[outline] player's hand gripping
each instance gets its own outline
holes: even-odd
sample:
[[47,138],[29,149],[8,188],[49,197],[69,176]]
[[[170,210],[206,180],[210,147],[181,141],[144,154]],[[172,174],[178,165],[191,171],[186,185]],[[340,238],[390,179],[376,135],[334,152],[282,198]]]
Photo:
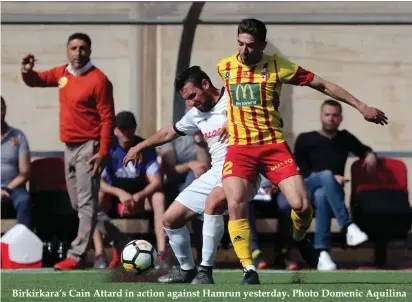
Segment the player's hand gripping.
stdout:
[[141,160],[142,156],[142,151],[138,143],[138,145],[135,146],[130,148],[123,161],[123,165],[126,166],[127,166],[129,162],[134,161],[134,165],[137,166]]
[[34,67],[36,59],[35,59],[34,55],[30,54],[29,54],[24,57],[23,58],[21,62],[21,71],[25,73],[30,72]]
[[378,109],[364,105],[359,109],[359,110],[366,120],[373,123],[377,124],[384,125],[388,124],[388,119],[385,114],[385,113]]

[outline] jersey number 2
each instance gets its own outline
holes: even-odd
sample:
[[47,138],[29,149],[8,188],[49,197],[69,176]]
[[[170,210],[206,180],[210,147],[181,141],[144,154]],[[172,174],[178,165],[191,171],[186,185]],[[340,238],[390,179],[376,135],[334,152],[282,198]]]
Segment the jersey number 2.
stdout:
[[223,175],[233,174],[232,173],[233,162],[225,162],[223,169]]

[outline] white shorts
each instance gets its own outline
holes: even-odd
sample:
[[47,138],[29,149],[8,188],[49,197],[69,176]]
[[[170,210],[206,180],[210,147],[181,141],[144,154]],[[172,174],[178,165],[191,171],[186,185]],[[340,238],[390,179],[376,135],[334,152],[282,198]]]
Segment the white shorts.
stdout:
[[219,165],[214,167],[214,166],[205,173],[201,175],[198,179],[196,179],[184,190],[177,196],[176,200],[192,211],[201,215],[204,211],[207,198],[215,187],[222,187],[222,170],[223,166]]
[[[193,181],[189,186],[176,197],[176,200],[192,211],[200,215],[202,215],[204,211],[207,198],[211,193],[214,188],[218,187],[222,187],[222,173],[223,165],[219,165],[217,166],[212,166],[212,168],[198,178]],[[255,196],[260,185],[262,177],[258,176],[253,196]]]

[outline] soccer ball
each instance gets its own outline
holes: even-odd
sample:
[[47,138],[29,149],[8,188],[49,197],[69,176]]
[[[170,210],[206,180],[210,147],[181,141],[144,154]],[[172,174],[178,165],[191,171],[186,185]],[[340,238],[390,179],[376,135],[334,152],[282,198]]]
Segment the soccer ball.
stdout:
[[130,272],[134,272],[140,274],[150,271],[155,266],[157,259],[157,252],[150,242],[143,240],[133,240],[126,245],[123,250],[121,256],[121,261],[123,266],[126,271]]

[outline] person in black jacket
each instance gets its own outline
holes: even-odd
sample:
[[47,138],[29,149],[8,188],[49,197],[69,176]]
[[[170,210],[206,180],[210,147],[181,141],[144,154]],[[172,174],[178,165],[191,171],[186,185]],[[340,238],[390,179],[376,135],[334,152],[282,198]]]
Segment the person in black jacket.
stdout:
[[[346,234],[346,242],[348,246],[356,246],[364,242],[368,239],[367,235],[360,230],[358,226],[351,221],[348,211],[345,205],[344,192],[343,188],[345,183],[344,172],[346,163],[349,153],[353,153],[363,159],[366,169],[371,172],[376,166],[377,159],[371,148],[363,144],[352,134],[346,130],[338,130],[342,120],[342,106],[335,100],[326,100],[321,107],[321,116],[322,130],[303,133],[298,136],[295,146],[295,155],[297,163],[305,180],[309,198],[316,209],[316,225],[314,245],[319,254],[318,270],[336,270],[336,265],[332,260],[328,252],[330,227],[330,219],[335,216],[341,228]],[[287,209],[287,203],[282,193],[279,193],[277,197],[279,208]]]

